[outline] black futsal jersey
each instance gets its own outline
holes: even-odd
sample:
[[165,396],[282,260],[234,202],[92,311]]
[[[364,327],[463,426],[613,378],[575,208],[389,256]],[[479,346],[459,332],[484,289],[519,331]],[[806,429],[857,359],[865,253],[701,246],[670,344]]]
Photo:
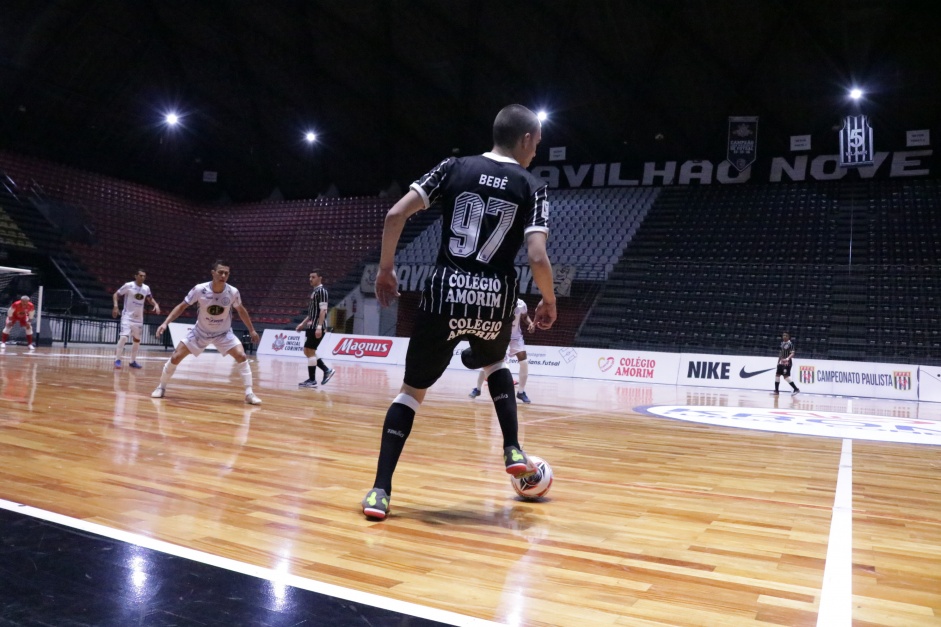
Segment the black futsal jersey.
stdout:
[[788,341],[782,341],[778,358],[780,362],[786,360],[784,365],[790,364],[791,360],[787,358],[795,351],[795,350],[793,341],[789,339]]
[[419,308],[425,312],[442,314],[457,318],[485,320],[504,320],[511,316],[516,305],[518,284],[514,261],[526,234],[535,231],[548,233],[547,184],[529,172],[513,159],[489,152],[478,156],[446,159],[410,186],[423,197],[426,208],[437,202],[443,209],[442,236],[434,272],[426,281]]
[[[328,309],[328,292],[322,283],[312,290],[308,306],[307,315],[310,321],[309,323],[311,330],[318,324],[320,311]],[[326,316],[323,323],[326,324]]]

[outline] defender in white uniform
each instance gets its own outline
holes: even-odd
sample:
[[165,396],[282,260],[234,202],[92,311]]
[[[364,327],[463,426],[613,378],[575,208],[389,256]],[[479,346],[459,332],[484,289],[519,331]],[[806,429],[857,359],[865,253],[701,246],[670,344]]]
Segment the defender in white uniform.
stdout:
[[150,304],[157,315],[161,313],[159,305],[153,297],[149,286],[144,283],[146,279],[146,271],[140,268],[136,273],[134,281],[127,282],[113,294],[113,307],[112,316],[117,319],[119,310],[118,305],[118,296],[123,296],[124,300],[121,314],[121,323],[114,364],[115,369],[121,368],[122,364],[121,358],[128,338],[132,338],[131,362],[128,366],[138,369],[142,367],[136,360],[141,341],[144,318],[145,305]]
[[[531,402],[525,391],[525,387],[528,376],[528,358],[521,327],[521,319],[525,317],[528,332],[532,332],[535,327],[534,323],[528,315],[528,309],[526,304],[522,299],[518,299],[513,314],[510,341],[506,354],[506,358],[517,357],[519,364],[519,382],[518,391],[516,395],[519,400],[527,404]],[[476,386],[468,396],[475,398],[481,395],[481,390],[485,376],[485,370],[480,370]]]
[[196,323],[182,342],[178,345],[163,369],[159,384],[152,394],[152,398],[164,398],[167,384],[179,363],[189,354],[197,356],[212,344],[221,354],[232,356],[238,364],[238,368],[245,388],[245,403],[259,406],[262,401],[253,393],[251,369],[241,342],[232,332],[232,317],[231,310],[235,309],[248,329],[253,342],[257,344],[261,340],[254,328],[248,312],[242,303],[238,289],[227,284],[230,273],[228,264],[220,260],[212,265],[212,281],[196,285],[187,295],[183,301],[175,307],[156,331],[158,338],[166,331],[168,324],[178,317],[184,310],[194,304],[198,304],[198,314]]

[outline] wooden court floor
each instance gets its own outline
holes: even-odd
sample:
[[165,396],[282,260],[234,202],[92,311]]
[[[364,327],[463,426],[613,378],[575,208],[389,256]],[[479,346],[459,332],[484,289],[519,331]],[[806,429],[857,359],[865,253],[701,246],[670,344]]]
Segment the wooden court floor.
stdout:
[[251,363],[261,407],[246,407],[232,361],[210,353],[182,362],[163,400],[150,399],[166,354],[145,353],[142,371],[112,369],[112,348],[41,348],[33,354],[14,346],[0,355],[0,498],[279,572],[496,623],[515,625],[850,625],[941,625],[941,449],[933,443],[897,443],[850,437],[825,437],[705,424],[655,416],[638,408],[657,406],[713,407],[739,417],[773,410],[782,416],[860,415],[859,423],[913,422],[941,433],[941,405],[727,390],[530,377],[527,389],[533,404],[519,407],[523,449],[549,460],[556,479],[546,502],[517,500],[502,467],[500,433],[489,397],[468,398],[476,373],[450,370],[427,396],[396,473],[390,518],[382,522],[367,521],[358,503],[372,482],[384,411],[401,383],[401,368],[332,361],[338,375],[320,390],[297,389],[307,373],[303,359],[260,357]]

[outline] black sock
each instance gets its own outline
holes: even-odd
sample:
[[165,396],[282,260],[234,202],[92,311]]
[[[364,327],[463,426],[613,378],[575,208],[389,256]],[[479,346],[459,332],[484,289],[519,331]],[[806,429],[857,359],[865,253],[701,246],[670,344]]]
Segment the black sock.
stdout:
[[307,368],[308,372],[309,380],[316,380],[316,374],[317,368],[314,366],[310,366],[310,364]]
[[324,373],[328,373],[329,369],[322,359],[318,358],[317,363],[317,367],[319,367]]
[[795,385],[793,381],[790,381],[788,382],[795,391],[797,388],[796,383]]
[[491,396],[493,400],[498,419],[503,435],[504,440],[503,447],[514,446],[519,447],[518,432],[517,406],[512,375],[508,369],[502,368],[490,375],[487,379]]
[[416,412],[404,404],[393,402],[387,411],[383,427],[380,452],[378,460],[376,477],[374,483],[374,487],[384,490],[391,495],[392,476],[413,424]]
[[779,387],[780,383],[779,381],[775,381],[775,391],[779,391]]

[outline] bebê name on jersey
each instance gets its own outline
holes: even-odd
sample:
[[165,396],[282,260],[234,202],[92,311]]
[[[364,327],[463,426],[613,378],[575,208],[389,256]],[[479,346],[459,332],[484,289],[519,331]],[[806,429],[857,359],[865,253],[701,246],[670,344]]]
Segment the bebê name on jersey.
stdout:
[[504,190],[508,181],[508,177],[497,177],[490,175],[482,174],[479,180],[479,184],[484,185],[498,189]]

